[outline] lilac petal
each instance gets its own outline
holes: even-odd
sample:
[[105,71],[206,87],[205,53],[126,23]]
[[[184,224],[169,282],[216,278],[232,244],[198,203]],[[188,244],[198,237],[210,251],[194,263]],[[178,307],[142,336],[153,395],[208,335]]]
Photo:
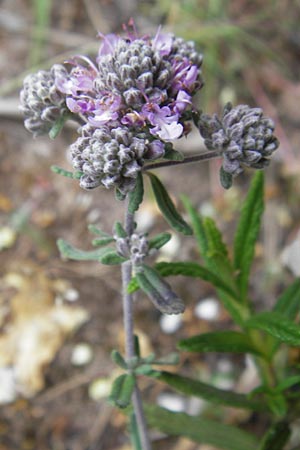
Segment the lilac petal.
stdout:
[[158,52],[161,56],[165,56],[170,54],[172,48],[173,40],[173,35],[169,33],[162,33],[160,32],[161,28],[161,26],[160,26],[157,31],[156,35],[152,41],[152,46],[153,50],[158,51]]

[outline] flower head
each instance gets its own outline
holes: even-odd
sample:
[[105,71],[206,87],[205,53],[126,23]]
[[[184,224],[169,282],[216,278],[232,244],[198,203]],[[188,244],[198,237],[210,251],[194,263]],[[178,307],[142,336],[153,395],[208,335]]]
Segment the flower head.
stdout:
[[233,108],[230,104],[226,104],[221,120],[215,115],[211,116],[205,115],[200,115],[199,128],[200,132],[208,149],[219,151],[223,156],[223,161],[222,170],[230,176],[236,176],[243,171],[243,166],[259,169],[263,168],[269,164],[269,158],[278,147],[279,143],[277,139],[274,135],[274,122],[269,118],[263,116],[263,111],[259,108],[252,108],[247,105],[239,105]]
[[55,123],[68,109],[65,100],[65,95],[56,87],[55,82],[56,77],[67,77],[67,72],[63,65],[55,64],[50,71],[41,70],[35,74],[28,75],[24,80],[23,88],[20,94],[20,109],[24,115],[25,119],[24,123],[26,128],[35,136],[39,136],[48,133]]

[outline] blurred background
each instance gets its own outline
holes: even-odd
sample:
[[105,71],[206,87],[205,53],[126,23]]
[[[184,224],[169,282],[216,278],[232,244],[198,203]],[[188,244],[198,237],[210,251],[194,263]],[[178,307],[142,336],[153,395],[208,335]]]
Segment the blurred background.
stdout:
[[[282,143],[267,171],[266,198],[267,204],[262,232],[252,277],[251,293],[258,310],[273,305],[275,297],[300,271],[300,161],[299,157],[300,95],[300,0],[185,0],[134,1],[129,0],[1,0],[0,5],[0,138],[0,450],[130,450],[123,416],[106,402],[111,381],[118,373],[109,356],[112,349],[122,349],[122,319],[119,270],[89,262],[66,262],[59,257],[56,241],[60,236],[82,248],[89,249],[91,237],[87,230],[87,223],[94,223],[110,233],[114,221],[122,219],[122,204],[114,200],[112,192],[103,189],[87,192],[80,189],[77,182],[54,174],[49,170],[53,163],[70,170],[68,147],[76,138],[76,127],[69,125],[55,141],[45,138],[34,139],[24,128],[18,109],[18,97],[25,74],[46,68],[75,54],[96,54],[99,43],[96,33],[122,32],[122,25],[133,17],[141,34],[154,33],[160,23],[166,31],[196,42],[197,48],[204,54],[203,73],[205,84],[196,101],[197,106],[209,113],[220,112],[227,101],[261,107],[276,122],[276,134]],[[144,354],[155,351],[161,356],[175,349],[176,340],[201,332],[229,327],[230,322],[209,285],[201,282],[173,279],[174,285],[187,303],[185,315],[168,318],[160,315],[144,297],[136,301],[136,323]],[[227,242],[231,243],[233,226],[248,186],[251,173],[246,173],[235,180],[234,187],[225,193],[218,181],[219,161],[169,169],[160,169],[159,174],[180,208],[179,195],[186,193],[202,214],[214,217],[224,232]],[[257,384],[257,378],[250,362],[237,357],[196,356],[182,355],[179,371],[220,386],[246,392]],[[142,386],[146,398],[170,409],[203,415],[239,425],[260,435],[266,425],[249,414],[231,409],[210,408],[205,402],[184,399],[159,384],[144,379]],[[145,203],[137,215],[141,230],[153,233],[168,229],[155,207],[147,188]],[[168,260],[198,258],[193,239],[175,236],[158,258]],[[185,439],[173,439],[154,432],[155,449],[196,450],[215,450],[205,445],[199,446]],[[178,149],[188,153],[204,150],[197,132],[178,144]],[[295,426],[292,445],[300,445],[299,429]],[[300,361],[300,354],[296,349],[291,357],[297,365]]]

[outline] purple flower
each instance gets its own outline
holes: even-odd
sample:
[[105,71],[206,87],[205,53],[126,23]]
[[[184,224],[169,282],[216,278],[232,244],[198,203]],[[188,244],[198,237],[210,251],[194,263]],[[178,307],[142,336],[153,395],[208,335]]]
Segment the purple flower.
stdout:
[[173,66],[174,76],[173,74],[172,88],[174,92],[178,92],[180,90],[185,90],[190,93],[195,89],[196,82],[199,76],[199,70],[196,65],[191,65],[187,59],[182,60],[184,61],[175,61]]
[[176,99],[174,102],[173,111],[178,114],[180,114],[185,111],[186,108],[192,103],[191,100],[191,95],[190,95],[183,90],[180,90],[177,95]]
[[98,33],[98,36],[102,38],[102,42],[100,46],[96,60],[99,65],[100,62],[102,57],[107,55],[112,54],[116,46],[122,39],[118,36],[112,33],[110,34],[105,35],[101,33]]
[[170,53],[172,48],[173,40],[173,35],[169,33],[161,33],[161,26],[160,26],[157,31],[156,35],[152,41],[152,48],[160,54],[160,56],[168,56]]
[[170,108],[164,105],[161,109],[156,103],[148,103],[143,107],[142,112],[154,128],[149,129],[152,135],[156,135],[163,140],[168,141],[179,138],[182,134],[183,130],[183,126],[178,122],[178,114],[173,115]]

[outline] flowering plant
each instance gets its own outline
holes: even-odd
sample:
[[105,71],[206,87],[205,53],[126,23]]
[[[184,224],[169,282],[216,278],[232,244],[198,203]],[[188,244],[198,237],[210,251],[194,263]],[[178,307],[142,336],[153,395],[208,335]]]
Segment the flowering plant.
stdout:
[[[249,276],[263,208],[263,172],[258,172],[254,178],[242,210],[235,238],[232,260],[214,220],[199,216],[186,197],[184,203],[190,218],[191,227],[179,214],[162,182],[149,170],[217,158],[223,158],[219,179],[224,188],[229,189],[235,177],[243,172],[244,167],[263,169],[278,146],[272,120],[264,116],[262,110],[244,105],[226,105],[220,118],[216,115],[208,116],[196,108],[194,97],[203,85],[201,74],[202,56],[192,43],[159,30],[154,37],[139,36],[131,20],[126,30],[126,36],[102,35],[98,55],[94,60],[85,56],[75,56],[63,65],[56,64],[48,71],[42,71],[26,77],[21,95],[21,108],[25,117],[25,127],[36,136],[49,133],[54,138],[68,119],[75,119],[80,125],[78,138],[70,147],[73,173],[54,166],[55,172],[78,180],[83,189],[114,188],[117,200],[125,200],[125,221],[115,223],[112,235],[92,225],[89,230],[97,235],[93,242],[97,249],[88,252],[73,247],[61,238],[58,243],[61,254],[69,259],[82,260],[95,260],[107,265],[121,265],[122,270],[125,341],[125,357],[115,350],[112,355],[114,360],[124,371],[113,383],[110,400],[130,416],[130,429],[133,446],[137,449],[149,450],[151,445],[146,423],[171,434],[188,436],[197,442],[204,442],[229,450],[278,450],[283,449],[290,436],[290,423],[296,418],[291,403],[300,396],[289,391],[300,381],[288,364],[279,370],[273,357],[282,351],[280,344],[300,345],[300,330],[294,321],[299,303],[299,279],[283,293],[272,311],[255,314],[248,293]],[[220,389],[208,384],[166,371],[158,370],[156,366],[177,364],[177,357],[172,354],[160,359],[154,355],[142,356],[134,333],[133,312],[133,293],[142,290],[159,311],[165,314],[182,314],[186,305],[164,278],[170,274],[201,278],[213,284],[221,300],[239,331],[229,330],[197,335],[179,342],[177,349],[198,352],[237,352],[252,355],[261,376],[261,386],[246,395]],[[245,431],[207,419],[172,413],[155,406],[143,406],[138,382],[140,375],[157,378],[182,393],[200,397],[217,404],[246,409],[267,415],[273,423],[260,440]],[[149,265],[149,257],[168,242],[171,235],[167,232],[150,237],[137,231],[135,214],[143,200],[143,175],[149,177],[157,205],[171,228],[185,235],[195,235],[203,263],[184,261]],[[182,154],[173,148],[174,141],[188,135],[194,125],[199,130],[208,151],[190,156]]]

